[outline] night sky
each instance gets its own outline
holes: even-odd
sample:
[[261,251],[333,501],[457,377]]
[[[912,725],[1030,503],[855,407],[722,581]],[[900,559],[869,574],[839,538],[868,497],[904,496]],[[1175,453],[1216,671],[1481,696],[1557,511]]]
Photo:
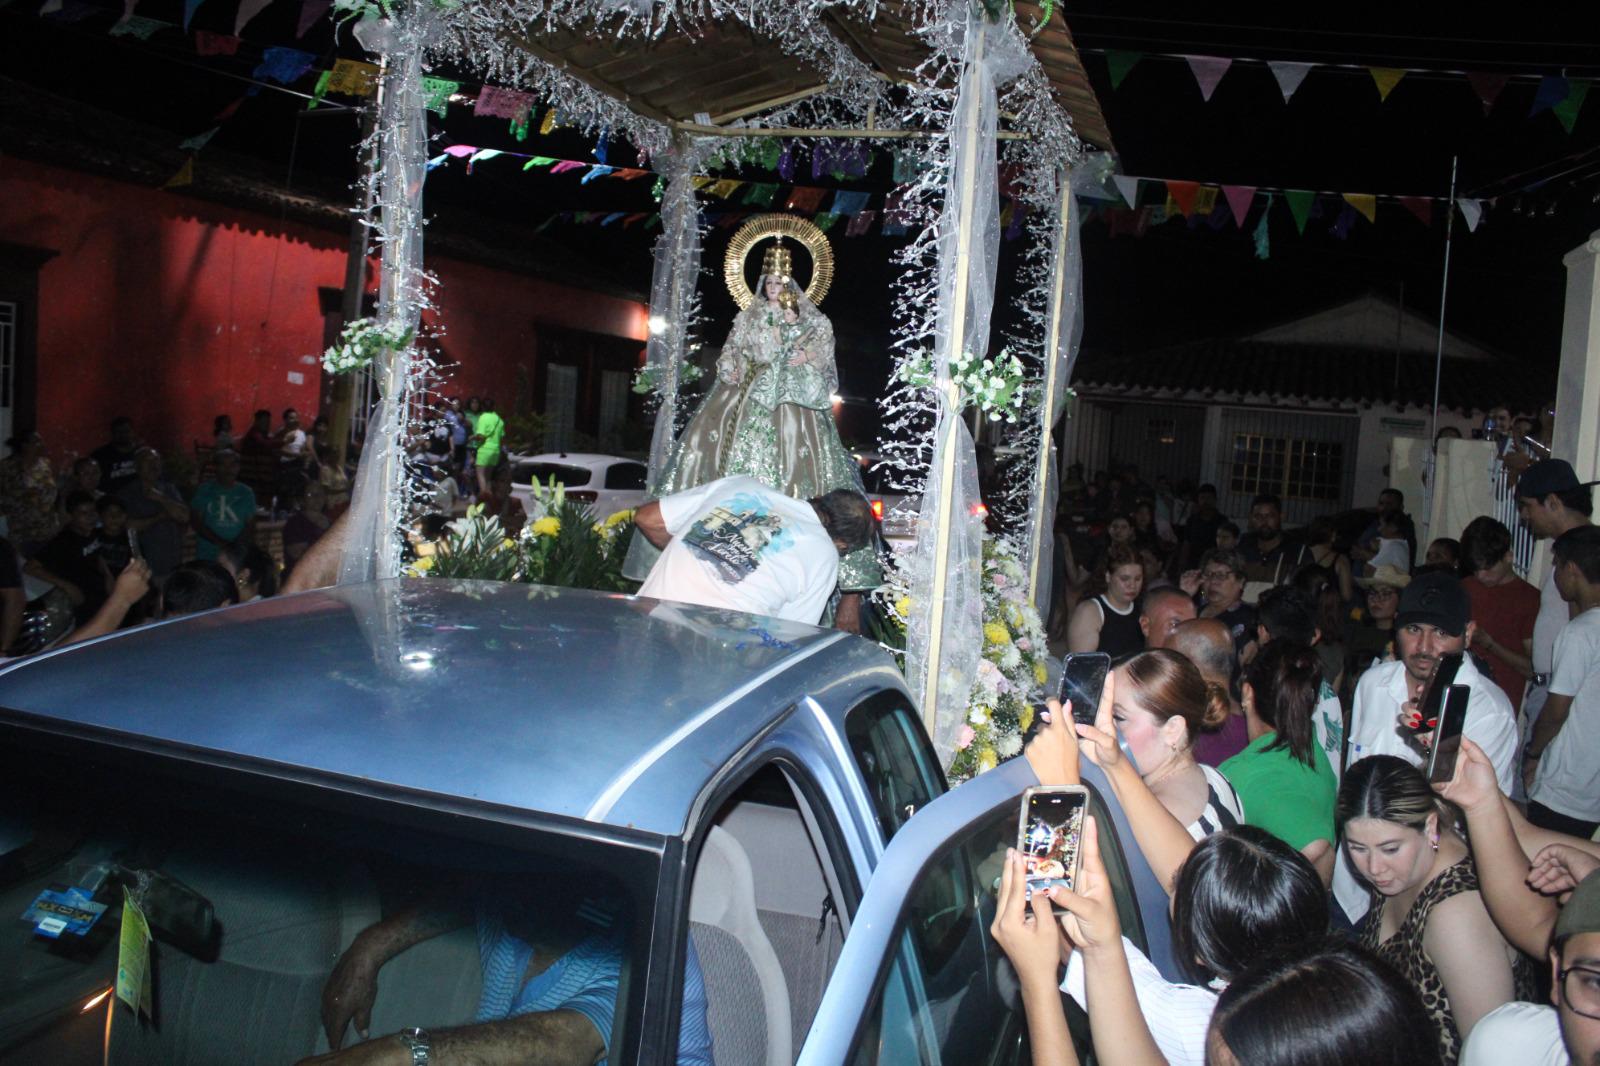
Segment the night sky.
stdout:
[[[1452,154],[1460,154],[1459,195],[1501,198],[1474,235],[1457,218],[1448,327],[1554,375],[1565,278],[1559,258],[1600,226],[1600,94],[1588,102],[1569,135],[1551,113],[1528,117],[1537,82],[1513,77],[1488,115],[1460,75],[1409,75],[1383,103],[1366,70],[1313,70],[1288,105],[1261,59],[1600,78],[1600,20],[1526,6],[1471,24],[1388,7],[1377,22],[1340,6],[1278,5],[1272,15],[1242,15],[1192,5],[1139,7],[1099,0],[1064,7],[1128,175],[1384,194],[1446,195]],[[1437,314],[1445,229],[1441,209],[1428,229],[1397,204],[1379,204],[1377,225],[1358,220],[1345,240],[1329,233],[1339,208],[1327,200],[1299,237],[1281,200],[1271,216],[1271,259],[1257,260],[1251,235],[1262,204],[1259,196],[1245,228],[1189,227],[1182,219],[1151,228],[1142,238],[1111,238],[1100,222],[1085,227],[1086,348],[1123,353],[1249,331],[1376,290],[1431,318]],[[249,26],[238,56],[197,57],[191,39],[169,29],[144,42],[107,36],[120,4],[75,23],[38,18],[35,0],[18,0],[0,9],[0,74],[91,104],[143,128],[163,151],[212,126],[214,117],[248,88],[227,74],[249,74],[267,45],[295,45],[324,57],[362,55],[347,31],[336,36],[326,20],[298,42],[294,33],[299,4],[280,0]],[[470,177],[459,162],[431,174],[426,194],[435,229],[460,226],[487,242],[534,251],[553,268],[643,294],[649,287],[651,233],[559,223],[534,233],[553,211],[653,211],[649,180],[578,185],[576,177],[523,173],[517,160],[481,163]],[[197,159],[198,167],[246,162],[294,189],[348,201],[355,172],[356,123],[350,113],[304,115],[304,101],[274,91],[246,98]],[[834,231],[839,267],[835,294],[825,306],[839,329],[845,392],[870,396],[886,367],[894,239],[845,236]],[[453,107],[447,121],[431,123],[440,145],[464,144],[587,160],[593,142],[567,131],[516,143],[501,119],[476,119],[466,107]],[[1227,55],[1239,59],[1206,104],[1185,62],[1149,55],[1112,90],[1104,49]],[[716,277],[706,277],[707,339],[719,341],[734,310]],[[200,8],[194,28],[230,33],[236,4],[213,0]],[[892,186],[886,154],[868,177],[839,187],[883,192]],[[142,0],[138,14],[171,22],[182,18],[177,0]],[[729,229],[709,239],[704,264],[718,272]],[[613,166],[634,161],[627,145],[612,146]],[[1003,248],[1002,279],[1022,242]],[[1002,282],[1002,302],[1017,294]]]

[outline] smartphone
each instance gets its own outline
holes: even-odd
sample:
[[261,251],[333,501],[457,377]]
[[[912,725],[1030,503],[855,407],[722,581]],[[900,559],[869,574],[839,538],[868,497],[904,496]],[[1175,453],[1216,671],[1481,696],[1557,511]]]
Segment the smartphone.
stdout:
[[1442,711],[1434,734],[1428,769],[1429,783],[1447,783],[1452,779],[1460,749],[1462,735],[1470,694],[1469,686],[1452,684],[1448,686]]
[[1069,705],[1075,722],[1093,726],[1110,666],[1110,656],[1102,652],[1085,653],[1070,653],[1065,657],[1058,697],[1063,706]]
[[1074,891],[1080,868],[1081,842],[1088,802],[1087,788],[1080,786],[1040,786],[1027,789],[1022,796],[1017,847],[1024,860],[1027,896],[1030,900],[1034,891],[1045,891],[1055,885]]
[[1418,702],[1419,715],[1415,732],[1425,733],[1434,729],[1438,721],[1447,688],[1452,685],[1463,660],[1463,653],[1457,652],[1441,656]]

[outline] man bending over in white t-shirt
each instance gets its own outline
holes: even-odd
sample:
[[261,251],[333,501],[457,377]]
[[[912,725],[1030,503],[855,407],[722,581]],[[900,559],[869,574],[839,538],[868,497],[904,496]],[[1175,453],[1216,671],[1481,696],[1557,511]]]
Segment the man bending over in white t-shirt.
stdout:
[[812,624],[819,623],[836,584],[839,558],[870,542],[875,520],[868,501],[859,493],[843,488],[809,500],[795,500],[747,476],[725,478],[648,503],[637,510],[634,520],[641,533],[662,552],[640,589],[639,595],[724,608]]

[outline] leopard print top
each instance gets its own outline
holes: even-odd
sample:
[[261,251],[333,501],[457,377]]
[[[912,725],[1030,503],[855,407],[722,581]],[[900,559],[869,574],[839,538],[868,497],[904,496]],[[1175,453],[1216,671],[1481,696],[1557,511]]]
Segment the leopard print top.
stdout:
[[[1456,1066],[1462,1041],[1442,979],[1424,948],[1424,933],[1429,916],[1434,906],[1458,894],[1479,891],[1479,883],[1474,863],[1469,856],[1449,867],[1421,890],[1396,933],[1381,944],[1378,938],[1386,899],[1375,895],[1374,905],[1365,916],[1359,932],[1360,941],[1397,969],[1420,993],[1427,1016],[1438,1034],[1443,1066]],[[1530,959],[1518,952],[1512,967],[1515,999],[1534,1000],[1536,996],[1536,971]]]

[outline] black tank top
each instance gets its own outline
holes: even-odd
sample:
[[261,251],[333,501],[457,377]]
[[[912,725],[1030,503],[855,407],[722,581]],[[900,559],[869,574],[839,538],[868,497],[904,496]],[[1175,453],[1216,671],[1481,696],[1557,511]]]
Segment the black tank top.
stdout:
[[1107,653],[1114,660],[1136,654],[1144,649],[1145,640],[1139,623],[1139,612],[1137,603],[1130,607],[1126,614],[1120,613],[1110,605],[1104,594],[1094,597],[1103,617],[1097,650]]

